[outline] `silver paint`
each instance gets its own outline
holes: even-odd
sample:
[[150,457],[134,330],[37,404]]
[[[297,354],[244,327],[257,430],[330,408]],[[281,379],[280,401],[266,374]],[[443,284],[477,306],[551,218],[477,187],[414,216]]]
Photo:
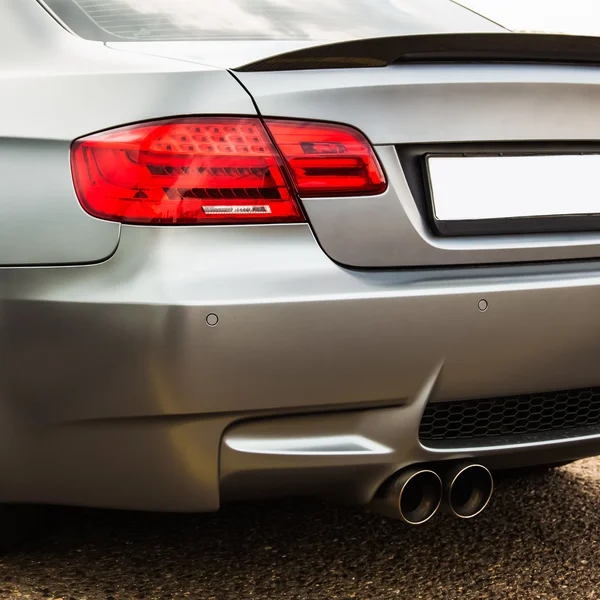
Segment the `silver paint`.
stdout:
[[[224,499],[256,493],[334,493],[358,502],[368,502],[381,482],[397,469],[415,462],[475,457],[489,467],[539,463],[598,453],[597,437],[518,446],[437,451],[418,444],[418,422],[426,402],[600,385],[596,358],[600,352],[600,261],[547,263],[551,260],[599,257],[600,236],[593,234],[440,240],[429,233],[410,194],[393,145],[404,142],[529,139],[599,139],[600,76],[595,68],[548,66],[414,66],[321,72],[243,74],[262,114],[341,121],[360,127],[375,143],[391,185],[380,197],[304,200],[310,224],[261,226],[161,227],[120,226],[91,218],[79,207],[70,178],[68,148],[76,137],[130,122],[189,114],[257,114],[251,97],[229,72],[196,64],[191,55],[175,57],[171,48],[127,52],[75,37],[32,0],[8,0],[0,24],[0,76],[5,92],[0,98],[0,401],[0,500],[158,510],[216,510]],[[337,263],[361,267],[414,267],[381,271],[346,268]],[[476,305],[484,297],[494,309],[481,314]],[[219,315],[218,327],[207,327],[209,314]],[[522,260],[533,264],[490,265]]]
[[[287,471],[274,479],[274,493],[306,489],[327,493],[331,480],[344,480],[350,498],[364,501],[393,470],[417,460],[481,456],[502,465],[598,452],[595,440],[558,441],[538,448],[495,448],[444,453],[415,446],[418,419],[426,398],[443,401],[600,384],[595,358],[600,352],[600,327],[596,314],[600,299],[599,263],[375,272],[350,271],[335,264],[320,249],[307,225],[194,228],[123,226],[120,246],[110,260],[93,266],[0,269],[0,499],[149,509],[214,510],[220,503],[219,451],[224,430],[249,418],[304,414],[307,425],[264,422],[272,439],[358,435],[396,450],[394,454],[364,454],[361,459],[376,461],[374,467],[356,468],[355,455],[325,457],[340,470],[315,469],[295,478],[302,466],[323,465],[322,456],[288,455],[297,467],[277,460]],[[238,453],[224,460],[221,473],[243,471],[248,460],[259,469],[269,454]],[[269,475],[251,478],[257,490],[269,488]],[[223,475],[226,493],[238,487],[239,479]],[[484,296],[495,308],[482,314],[475,307]],[[219,327],[206,327],[207,313],[220,315]]]
[[509,64],[399,64],[383,68],[346,69],[268,72],[240,72],[236,74],[255,99],[262,114],[271,117],[289,117],[335,121],[352,124],[365,133],[372,143],[382,145],[433,142],[544,140],[596,140],[600,138],[600,121],[595,117],[600,95],[600,72],[596,67],[584,66]]
[[321,199],[317,198],[303,199],[303,205],[311,225],[324,251],[333,259],[342,264],[357,267],[417,267],[467,264],[466,265],[592,258],[600,257],[600,233],[577,233],[441,238],[432,234],[430,227],[419,211],[404,175],[396,150],[393,146],[378,146],[377,152],[389,182],[388,189],[382,194],[375,196]]
[[0,97],[0,253],[0,265],[30,265],[97,262],[106,259],[115,251],[119,238],[119,224],[98,220],[85,213],[76,199],[69,163],[69,147],[74,139],[104,129],[132,122],[183,114],[222,113],[255,114],[255,108],[249,96],[227,71],[174,60],[116,51],[99,43],[81,39],[63,30],[38,3],[32,0],[9,1],[0,20],[0,83],[4,92]]

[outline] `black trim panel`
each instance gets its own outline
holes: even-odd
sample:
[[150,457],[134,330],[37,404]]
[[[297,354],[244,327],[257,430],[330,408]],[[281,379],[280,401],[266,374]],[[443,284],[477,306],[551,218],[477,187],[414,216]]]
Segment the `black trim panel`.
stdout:
[[322,69],[382,67],[395,63],[477,62],[576,64],[582,65],[600,65],[600,39],[596,37],[548,34],[500,33],[454,33],[384,37],[354,40],[310,47],[274,56],[241,66],[234,70],[242,72]]
[[397,148],[402,167],[413,196],[422,216],[428,223],[433,233],[441,237],[551,233],[600,231],[600,205],[598,214],[591,215],[524,217],[497,219],[446,221],[437,220],[434,215],[430,183],[427,171],[426,157],[431,155],[458,156],[519,156],[600,154],[600,142],[566,142],[498,142],[447,144],[436,144],[401,146]]

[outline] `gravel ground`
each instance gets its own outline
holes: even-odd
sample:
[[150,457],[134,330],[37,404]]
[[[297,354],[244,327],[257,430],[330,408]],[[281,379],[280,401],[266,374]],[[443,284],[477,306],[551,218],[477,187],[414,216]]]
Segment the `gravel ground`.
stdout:
[[447,516],[437,517],[426,525],[412,528],[354,508],[332,506],[311,500],[290,500],[228,507],[217,515],[161,515],[61,509],[38,536],[0,559],[0,598],[103,600],[189,598],[207,600],[276,599],[460,599],[600,598],[600,460],[592,458],[544,475],[500,481],[491,506],[475,520],[466,522]]

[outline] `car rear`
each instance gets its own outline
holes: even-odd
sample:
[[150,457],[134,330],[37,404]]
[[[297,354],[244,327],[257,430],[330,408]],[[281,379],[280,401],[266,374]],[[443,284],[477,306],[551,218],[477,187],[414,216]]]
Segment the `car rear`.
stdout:
[[[407,467],[458,477],[476,465],[486,470],[563,461],[600,453],[600,379],[597,371],[600,235],[594,207],[593,171],[598,152],[600,83],[591,42],[581,37],[563,47],[566,63],[552,53],[562,41],[512,35],[459,7],[439,0],[443,21],[428,20],[413,3],[413,26],[381,41],[347,35],[329,47],[285,29],[281,39],[244,40],[236,34],[224,69],[222,41],[181,23],[173,9],[157,13],[130,1],[126,20],[117,3],[21,3],[3,26],[22,47],[20,63],[3,69],[14,94],[1,101],[5,216],[0,275],[4,418],[1,500],[177,511],[216,510],[222,502],[255,496],[308,493],[367,504]],[[30,39],[34,28],[44,32],[52,54]],[[257,10],[251,23],[262,32],[264,15]],[[216,20],[213,37],[230,22]]]

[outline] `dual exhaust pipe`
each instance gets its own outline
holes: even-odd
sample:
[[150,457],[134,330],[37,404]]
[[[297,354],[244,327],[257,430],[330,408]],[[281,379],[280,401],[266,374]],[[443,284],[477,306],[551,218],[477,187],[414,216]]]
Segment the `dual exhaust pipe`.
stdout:
[[424,468],[409,468],[396,474],[381,487],[371,504],[373,509],[389,517],[402,520],[411,525],[426,523],[444,505],[447,511],[460,518],[467,519],[474,517],[483,511],[490,501],[493,491],[493,478],[491,472],[485,467],[478,464],[460,463],[452,466],[440,476],[437,472]]

